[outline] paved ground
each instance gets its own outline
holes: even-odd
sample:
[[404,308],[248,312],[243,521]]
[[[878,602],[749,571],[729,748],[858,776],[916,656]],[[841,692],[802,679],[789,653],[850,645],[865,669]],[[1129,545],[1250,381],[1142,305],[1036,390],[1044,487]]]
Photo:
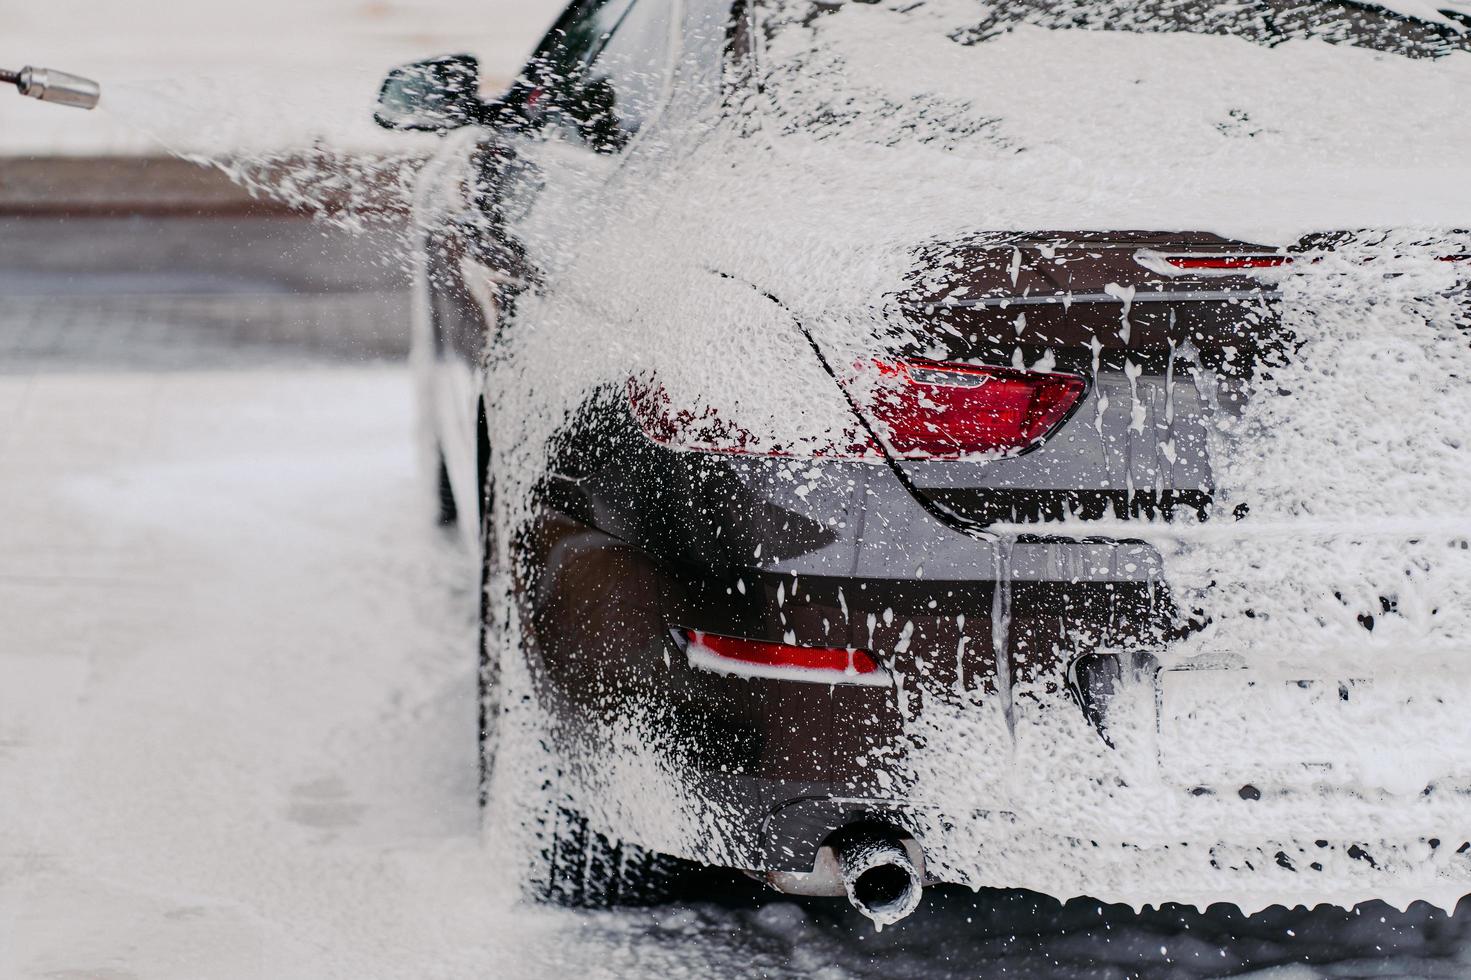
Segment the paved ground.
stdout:
[[493,840],[482,840],[473,798],[472,593],[465,555],[429,524],[413,472],[409,379],[391,354],[402,348],[400,283],[362,262],[382,251],[301,224],[138,224],[0,225],[0,976],[56,980],[329,977],[749,977],[1202,976],[1269,970],[1274,977],[1465,976],[1469,913],[1450,918],[1429,909],[1277,912],[1246,918],[1221,910],[1136,912],[1021,893],[932,890],[921,914],[878,935],[839,905],[713,894],[695,904],[584,915],[516,906]]
[[388,223],[371,233],[356,235],[289,216],[239,216],[226,218],[0,218],[0,372],[13,373],[41,368],[170,369],[403,358],[407,342],[406,280],[399,265],[401,231]]
[[270,211],[273,203],[254,196],[219,169],[159,153],[145,156],[0,156],[0,214],[11,216],[60,216],[88,214],[124,215],[165,214],[181,217],[203,212],[217,215]]

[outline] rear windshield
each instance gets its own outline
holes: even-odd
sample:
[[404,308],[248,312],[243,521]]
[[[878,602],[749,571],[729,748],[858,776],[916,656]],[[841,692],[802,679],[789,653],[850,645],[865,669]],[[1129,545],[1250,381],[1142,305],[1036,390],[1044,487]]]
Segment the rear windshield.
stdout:
[[[1220,90],[1247,89],[1269,75],[1286,84],[1315,85],[1342,73],[1343,83],[1331,93],[1335,102],[1368,102],[1364,109],[1372,115],[1375,80],[1352,70],[1351,51],[1422,63],[1451,58],[1462,64],[1471,52],[1471,0],[1387,0],[1384,5],[1345,0],[834,0],[756,0],[766,39],[767,82],[782,90],[790,128],[818,131],[871,126],[881,117],[895,120],[886,140],[953,140],[988,133],[995,143],[1007,144],[996,115],[978,118],[973,108],[982,103],[997,105],[999,95],[1014,107],[1036,101],[1035,92],[985,79],[989,65],[1021,45],[1036,53],[1027,75],[1039,75],[1057,101],[1086,99],[1089,87],[1116,84],[1123,69],[1135,69],[1146,89],[1163,77],[1182,80],[1209,76]],[[1166,108],[1149,91],[1118,102],[1119,113]],[[1409,81],[1400,95],[1410,100],[1436,99],[1442,94]],[[1282,54],[1262,60],[1232,50],[1243,41],[1256,50]],[[1237,111],[1224,126],[1252,134]],[[1326,47],[1346,53],[1327,61],[1311,53]],[[1109,39],[1138,38],[1142,44],[1123,48]]]
[[807,165],[850,174],[855,185],[881,187],[887,195],[916,184],[982,216],[989,227],[1139,227],[1219,229],[1242,217],[1309,228],[1423,225],[1463,227],[1471,200],[1471,131],[1464,123],[1471,100],[1471,28],[1448,0],[1392,0],[1397,9],[1358,3],[1281,0],[847,0],[766,0],[756,6],[761,26],[758,65],[766,132],[809,155]]
[[[983,4],[974,25],[955,30],[951,39],[962,44],[982,43],[1025,23],[1046,28],[1149,33],[1195,33],[1237,37],[1270,47],[1292,40],[1316,40],[1368,48],[1410,57],[1441,57],[1456,51],[1471,50],[1471,17],[1448,6],[1443,12],[1430,0],[1420,3],[1410,0],[1391,5],[1413,10],[1414,14],[1374,4],[1347,2],[1304,2],[1300,0],[1254,0],[1250,2],[1222,2],[1218,0],[1009,0]],[[925,4],[917,3],[910,9],[917,10]]]

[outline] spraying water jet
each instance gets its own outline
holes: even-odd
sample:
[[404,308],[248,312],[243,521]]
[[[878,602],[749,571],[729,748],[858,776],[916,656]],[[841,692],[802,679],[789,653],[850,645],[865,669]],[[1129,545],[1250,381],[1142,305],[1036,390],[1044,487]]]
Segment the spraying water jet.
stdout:
[[100,85],[91,79],[52,69],[26,66],[18,71],[0,70],[0,81],[15,85],[20,94],[43,101],[85,109],[95,108],[100,99]]

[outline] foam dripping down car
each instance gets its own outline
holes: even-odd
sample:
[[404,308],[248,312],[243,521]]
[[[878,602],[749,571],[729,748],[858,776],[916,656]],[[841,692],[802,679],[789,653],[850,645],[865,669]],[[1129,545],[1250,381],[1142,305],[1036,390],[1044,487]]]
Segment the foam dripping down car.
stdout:
[[1411,14],[1365,2],[1138,3],[1080,0],[883,2],[580,0],[566,10],[508,91],[487,100],[469,55],[397,68],[382,89],[380,123],[446,134],[418,191],[414,351],[441,520],[458,526],[483,570],[479,684],[482,797],[510,808],[535,838],[527,878],[542,897],[592,904],[649,896],[669,870],[705,864],[744,871],[789,894],[845,896],[881,925],[911,913],[930,883],[1024,887],[1123,902],[1349,903],[1371,897],[1453,903],[1468,887],[1467,562],[1465,337],[1471,143],[1456,119],[1471,84],[1471,40],[1456,9]]

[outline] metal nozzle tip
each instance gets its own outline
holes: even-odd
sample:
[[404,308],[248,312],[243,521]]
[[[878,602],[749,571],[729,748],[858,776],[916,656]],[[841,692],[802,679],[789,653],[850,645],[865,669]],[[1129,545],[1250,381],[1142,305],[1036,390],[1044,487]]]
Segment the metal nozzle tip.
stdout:
[[0,76],[0,81],[8,81],[17,86],[21,94],[43,101],[86,109],[93,109],[100,101],[100,86],[93,80],[52,69],[27,66],[18,72],[3,72]]

